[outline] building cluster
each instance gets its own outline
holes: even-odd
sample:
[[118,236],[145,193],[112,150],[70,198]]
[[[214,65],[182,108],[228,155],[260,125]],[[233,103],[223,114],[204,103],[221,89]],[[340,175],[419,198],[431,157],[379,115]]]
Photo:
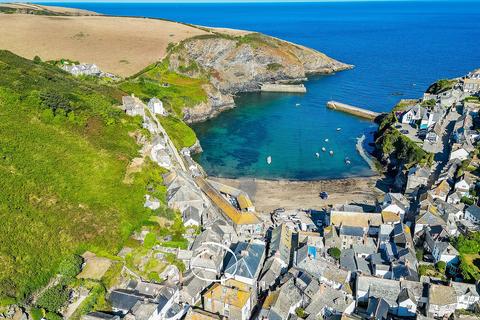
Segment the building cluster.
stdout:
[[[112,306],[112,313],[93,312],[85,316],[86,320],[117,318],[144,320],[175,319],[338,319],[448,318],[457,310],[480,310],[480,287],[478,283],[463,283],[459,269],[459,253],[451,243],[456,236],[478,230],[480,226],[480,208],[474,202],[475,178],[465,167],[465,161],[471,162],[477,140],[474,125],[480,105],[465,101],[465,92],[469,96],[478,95],[478,73],[472,73],[454,85],[448,96],[427,97],[435,100],[435,106],[422,112],[423,106],[414,106],[403,113],[400,122],[411,124],[416,121],[426,131],[425,140],[431,131],[438,131],[445,157],[431,166],[415,166],[399,173],[395,192],[389,192],[374,206],[346,204],[336,205],[324,211],[277,209],[268,216],[258,214],[249,196],[243,191],[207,178],[191,158],[188,150],[177,151],[155,116],[164,114],[157,99],[146,106],[134,97],[124,97],[124,110],[131,115],[142,115],[145,125],[154,136],[148,147],[150,158],[170,170],[163,178],[167,191],[167,205],[181,214],[185,226],[197,228],[198,232],[188,236],[188,249],[172,249],[174,256],[186,266],[181,276],[169,277],[162,283],[152,283],[139,279],[125,282],[110,292],[108,298]],[[444,264],[445,274],[425,274],[420,270],[437,267]],[[157,199],[147,194],[145,206],[155,210],[160,205]],[[440,123],[441,129],[434,129]]]
[[79,76],[81,75],[86,76],[90,76],[102,78],[109,78],[115,80],[119,79],[116,75],[106,72],[102,71],[96,64],[90,64],[83,63],[79,64],[63,64],[61,68],[67,72],[75,76]]

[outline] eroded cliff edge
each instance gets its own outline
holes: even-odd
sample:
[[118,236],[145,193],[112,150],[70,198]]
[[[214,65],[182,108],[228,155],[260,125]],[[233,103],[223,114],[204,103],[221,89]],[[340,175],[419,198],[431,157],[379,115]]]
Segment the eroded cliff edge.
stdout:
[[208,79],[209,84],[204,86],[208,97],[208,101],[183,110],[185,121],[190,122],[202,121],[212,117],[224,110],[234,107],[234,95],[241,92],[247,92],[258,91],[263,83],[268,83],[280,81],[300,81],[313,74],[327,74],[352,68],[352,66],[333,59],[318,51],[275,38],[256,33],[250,33],[238,36],[216,33],[187,39],[169,49],[169,68],[174,71],[195,78],[202,77]]

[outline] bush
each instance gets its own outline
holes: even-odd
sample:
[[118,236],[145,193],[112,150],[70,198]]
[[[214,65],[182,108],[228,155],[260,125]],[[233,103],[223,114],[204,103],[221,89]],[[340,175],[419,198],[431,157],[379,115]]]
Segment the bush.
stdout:
[[443,274],[445,273],[446,269],[446,263],[443,261],[439,261],[435,266],[437,270],[438,271]]
[[43,293],[38,299],[36,303],[37,306],[45,309],[51,312],[57,312],[65,305],[69,298],[70,293],[70,289],[62,283],[58,284],[53,286],[49,288],[45,291]]
[[468,205],[472,205],[474,204],[474,200],[466,196],[463,196],[460,201],[465,204]]
[[329,248],[327,252],[328,252],[328,254],[334,258],[334,259],[339,260],[341,255],[341,251],[340,249],[336,247],[331,247],[333,248]]
[[58,273],[67,277],[71,278],[75,277],[78,273],[80,273],[83,262],[83,258],[79,256],[74,254],[67,257],[61,262],[58,269]]
[[305,318],[306,316],[305,310],[303,308],[299,307],[295,309],[295,314],[300,318]]

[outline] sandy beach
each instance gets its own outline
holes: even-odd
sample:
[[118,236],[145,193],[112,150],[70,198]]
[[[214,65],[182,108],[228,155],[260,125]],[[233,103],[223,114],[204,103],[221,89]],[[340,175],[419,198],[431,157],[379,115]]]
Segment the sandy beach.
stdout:
[[[298,208],[309,209],[322,209],[330,205],[337,204],[351,204],[374,205],[378,199],[382,199],[384,193],[388,188],[389,182],[384,176],[378,176],[312,181],[265,180],[250,178],[228,179],[229,178],[208,177],[211,179],[246,191],[252,199],[256,207],[257,212],[268,213],[277,208],[294,209]],[[323,191],[327,191],[330,197],[326,200],[319,199],[319,193]]]

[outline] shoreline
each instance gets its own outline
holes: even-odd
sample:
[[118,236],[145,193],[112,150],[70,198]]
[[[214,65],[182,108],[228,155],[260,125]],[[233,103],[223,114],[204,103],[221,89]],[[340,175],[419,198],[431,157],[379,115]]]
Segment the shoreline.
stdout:
[[[292,209],[299,209],[297,208],[322,210],[334,204],[344,204],[355,203],[361,205],[375,205],[383,196],[392,182],[390,178],[378,174],[370,177],[354,177],[304,181],[294,180],[272,180],[253,178],[225,178],[210,176],[208,178],[240,189],[246,192],[252,199],[258,213],[269,213],[278,208]],[[329,196],[327,200],[322,200],[318,195],[323,191],[328,192]]]

